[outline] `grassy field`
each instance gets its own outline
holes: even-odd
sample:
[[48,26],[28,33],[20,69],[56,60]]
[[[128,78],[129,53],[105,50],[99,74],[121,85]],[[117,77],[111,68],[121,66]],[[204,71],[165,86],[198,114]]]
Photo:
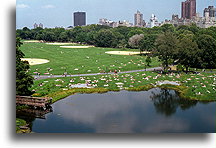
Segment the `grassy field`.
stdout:
[[[91,85],[95,88],[100,88],[104,90],[101,92],[121,90],[120,89],[117,84],[120,82],[123,83],[122,89],[130,90],[135,91],[150,89],[150,88],[155,87],[156,82],[161,81],[167,80],[176,82],[182,85],[180,87],[174,86],[166,86],[169,88],[174,89],[178,91],[183,92],[182,97],[193,99],[211,101],[216,100],[216,94],[215,90],[216,86],[216,73],[187,74],[184,73],[180,74],[168,74],[164,75],[158,74],[154,72],[141,72],[137,73],[123,74],[113,75],[102,75],[98,76],[78,77],[72,77],[74,78],[69,77],[59,78],[60,79],[55,78],[42,80],[37,80],[32,88],[35,92],[34,96],[46,96],[53,97],[55,101],[57,99],[62,99],[57,95],[64,93],[63,97],[67,96],[71,94],[74,94],[74,90],[70,88],[71,85],[80,83],[85,84],[88,80],[90,85]],[[84,92],[89,89],[80,90],[80,89],[75,92]],[[167,85],[161,86],[163,87]]]
[[[171,74],[163,75],[152,72],[143,72],[126,74],[108,75],[103,75],[83,77],[72,77],[74,78],[67,77],[59,79],[55,78],[35,81],[34,85],[32,88],[35,92],[34,96],[48,96],[52,97],[56,100],[63,98],[71,94],[89,92],[89,93],[98,92],[104,92],[123,89],[136,91],[141,90],[146,90],[155,87],[156,82],[165,80],[174,81],[180,83],[181,87],[173,86],[161,86],[174,89],[182,93],[182,97],[191,98],[189,99],[207,100],[211,101],[216,99],[215,87],[216,83],[216,74],[214,69],[212,73],[190,74]],[[38,72],[42,75],[48,73],[51,75],[61,75],[65,72],[69,74],[97,73],[99,72],[119,70],[124,71],[131,70],[144,69],[146,64],[145,61],[146,57],[137,55],[132,56],[116,55],[111,55],[104,53],[108,51],[118,51],[122,49],[90,47],[92,48],[62,48],[58,45],[50,45],[43,43],[24,43],[21,49],[25,54],[25,58],[41,58],[50,60],[50,62],[45,64],[31,66],[30,73]],[[93,89],[71,89],[70,86],[77,83],[86,84],[87,82],[95,88]],[[157,58],[152,59],[151,67],[155,67],[160,65]],[[123,83],[121,88],[116,84]],[[134,49],[126,49],[124,50],[138,51]],[[71,44],[70,46],[77,46],[77,44]]]
[[[68,74],[75,74],[94,73],[105,72],[117,70],[124,71],[142,69],[144,69],[146,64],[145,62],[146,56],[142,56],[136,55],[132,56],[116,55],[109,55],[104,52],[111,51],[117,51],[122,49],[104,48],[100,48],[94,47],[81,49],[81,48],[77,49],[67,48],[61,48],[60,45],[50,45],[43,43],[25,43],[21,46],[21,50],[25,53],[25,58],[38,58],[47,59],[51,62],[45,64],[35,65],[31,66],[31,71],[30,69],[31,74],[35,74],[35,72],[39,72],[42,75],[48,73],[52,75],[62,75],[65,71]],[[160,65],[157,58],[152,59],[151,67],[155,67]],[[139,51],[134,49],[125,49],[132,51]],[[72,44],[68,46],[76,46]]]

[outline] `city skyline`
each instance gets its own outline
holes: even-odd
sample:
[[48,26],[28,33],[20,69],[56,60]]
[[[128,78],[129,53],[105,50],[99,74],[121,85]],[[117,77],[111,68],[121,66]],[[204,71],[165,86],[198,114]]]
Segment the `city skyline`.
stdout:
[[[177,1],[167,0],[164,2],[163,0],[153,1],[147,0],[143,1],[139,0],[135,0],[132,2],[128,0],[120,0],[116,1],[118,2],[112,0],[108,1],[94,0],[72,0],[74,1],[64,0],[63,2],[59,0],[43,0],[45,1],[39,0],[35,1],[35,0],[31,1],[25,0],[17,0],[16,13],[16,28],[22,28],[24,27],[33,28],[33,24],[36,22],[40,22],[45,25],[43,27],[53,28],[57,26],[60,27],[65,27],[72,26],[73,19],[72,14],[77,11],[83,11],[87,13],[87,19],[86,17],[87,24],[97,24],[100,18],[107,18],[116,21],[122,20],[126,20],[130,22],[134,22],[134,14],[138,9],[142,13],[145,21],[149,22],[152,13],[158,17],[159,21],[163,21],[166,19],[171,19],[172,14],[176,14],[181,15],[181,3],[185,0],[175,0]],[[204,8],[211,6],[215,6],[216,0],[197,0],[197,12],[202,15]]]

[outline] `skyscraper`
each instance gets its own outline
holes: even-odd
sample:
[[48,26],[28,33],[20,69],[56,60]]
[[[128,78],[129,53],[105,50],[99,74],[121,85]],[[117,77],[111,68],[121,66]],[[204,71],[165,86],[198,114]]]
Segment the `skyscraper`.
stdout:
[[35,23],[33,26],[34,26],[34,28],[35,30],[38,26],[39,25]]
[[84,12],[74,12],[73,16],[74,14],[74,26],[85,26],[86,24],[86,13]]
[[134,19],[134,26],[141,27],[144,25],[143,16],[143,14],[138,11],[137,12],[136,14],[135,12]]
[[205,18],[206,15],[204,14],[209,13],[209,17],[216,17],[215,15],[216,11],[216,8],[215,10],[214,6],[207,6],[209,7],[204,9],[204,13],[203,14]]
[[195,15],[196,17],[196,0],[187,0],[184,2],[182,2],[182,12],[181,12],[183,20],[184,19],[192,19]]
[[34,25],[34,29],[39,28],[37,27],[43,28],[43,24],[41,23],[39,24],[35,23]]
[[43,28],[43,24],[41,22],[38,26],[41,28]]

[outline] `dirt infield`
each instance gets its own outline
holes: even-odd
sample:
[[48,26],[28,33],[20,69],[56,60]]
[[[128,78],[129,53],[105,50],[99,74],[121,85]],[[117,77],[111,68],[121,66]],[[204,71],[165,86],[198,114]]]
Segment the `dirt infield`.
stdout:
[[21,58],[22,61],[28,61],[30,65],[35,65],[44,64],[49,62],[49,60],[45,59],[29,58]]
[[65,43],[56,42],[52,43],[47,43],[45,44],[52,45],[66,45],[77,44],[75,43]]
[[88,48],[93,47],[95,46],[59,46],[62,48]]
[[[138,55],[141,53],[139,52],[127,51],[107,51],[109,52],[104,52],[108,54],[119,55]],[[147,54],[151,52],[143,51],[145,52],[141,52],[143,54]]]

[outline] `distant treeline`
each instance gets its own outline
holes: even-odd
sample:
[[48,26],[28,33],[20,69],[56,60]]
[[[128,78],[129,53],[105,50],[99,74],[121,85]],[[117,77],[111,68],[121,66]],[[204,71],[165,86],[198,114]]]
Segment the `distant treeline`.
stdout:
[[113,28],[106,26],[98,25],[80,26],[67,30],[63,28],[49,28],[41,29],[43,28],[30,29],[26,27],[16,30],[16,36],[25,39],[41,40],[49,42],[73,42],[92,45],[99,47],[126,48],[136,48],[141,50],[150,51],[159,57],[162,62],[165,66],[175,61],[179,64],[181,64],[187,69],[188,67],[205,68],[216,68],[216,27],[204,28],[200,28],[193,24],[189,26],[182,25],[182,26],[175,27],[169,24],[166,24],[160,27],[149,28],[129,27],[121,27]]

